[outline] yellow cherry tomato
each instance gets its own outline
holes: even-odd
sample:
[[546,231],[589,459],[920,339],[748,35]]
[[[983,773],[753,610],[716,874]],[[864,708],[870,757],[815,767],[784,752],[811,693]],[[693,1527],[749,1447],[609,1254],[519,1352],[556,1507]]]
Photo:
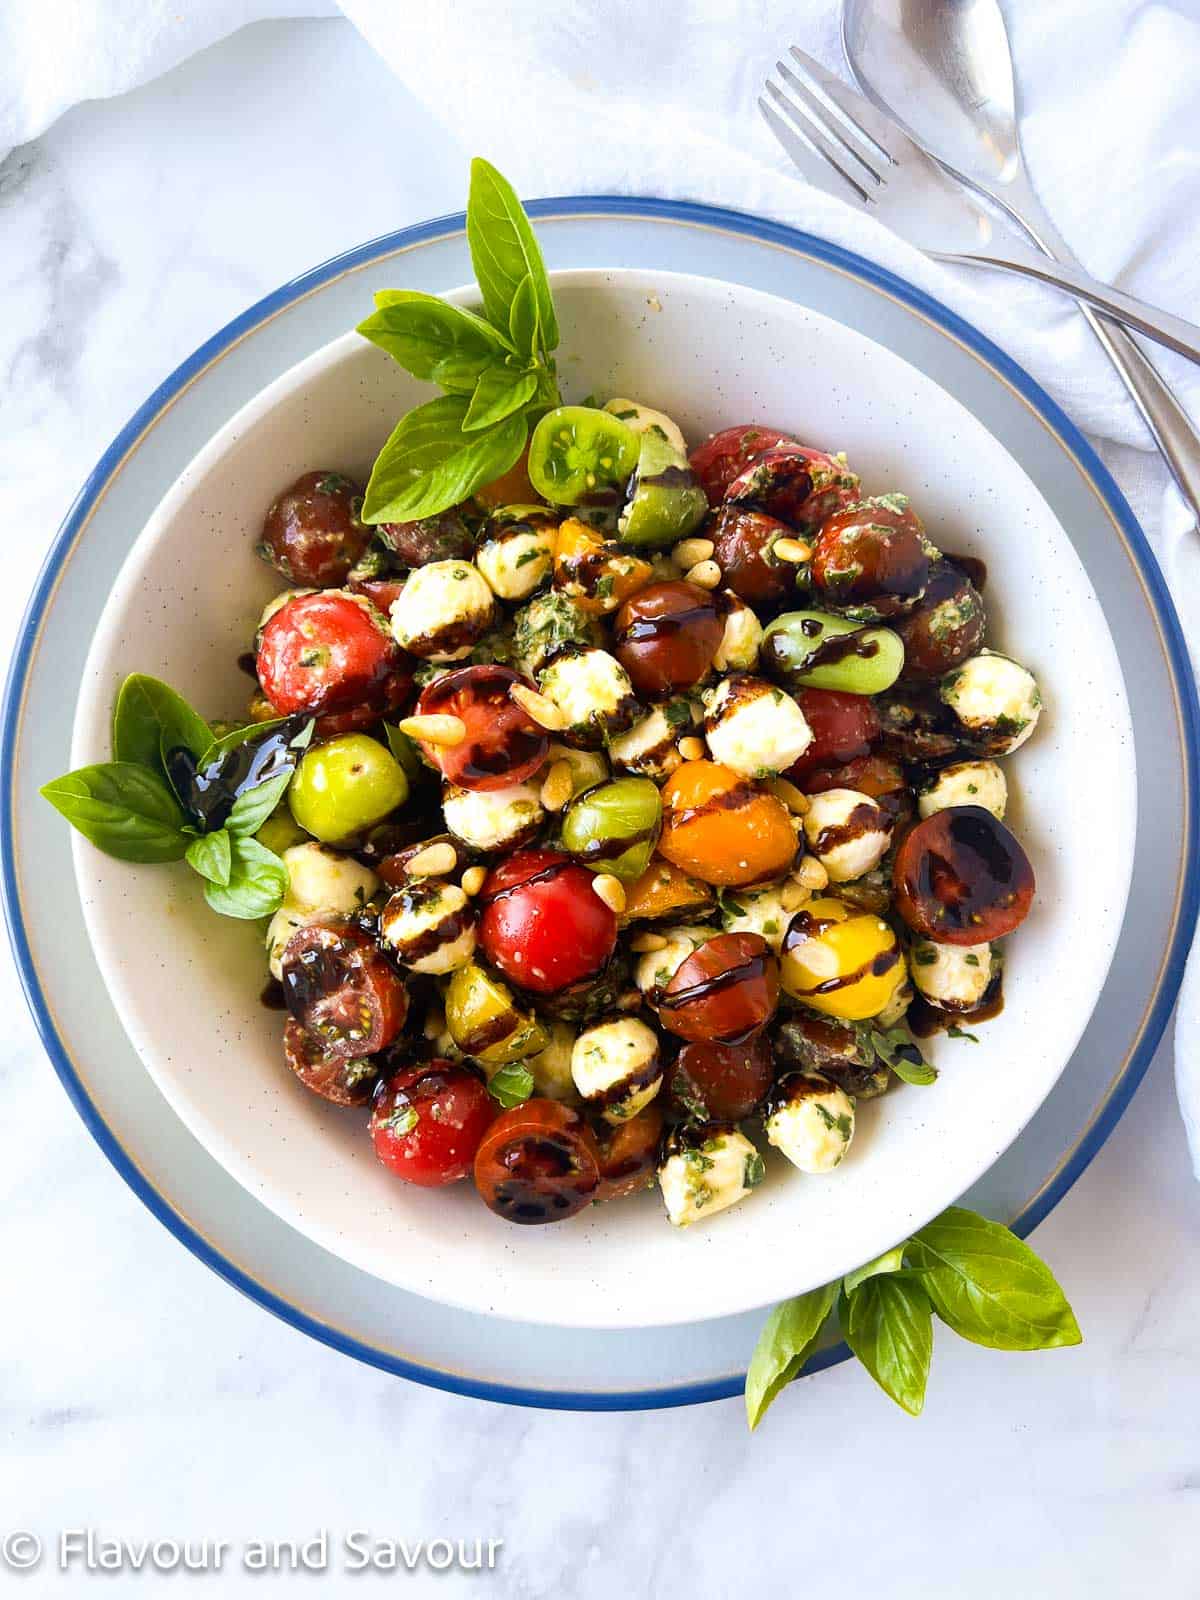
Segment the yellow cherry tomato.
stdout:
[[874,1017],[887,1006],[906,977],[906,965],[894,930],[877,915],[852,908],[833,897],[814,898],[794,916],[785,938],[781,958],[781,985],[787,993],[818,1012],[852,1022]]

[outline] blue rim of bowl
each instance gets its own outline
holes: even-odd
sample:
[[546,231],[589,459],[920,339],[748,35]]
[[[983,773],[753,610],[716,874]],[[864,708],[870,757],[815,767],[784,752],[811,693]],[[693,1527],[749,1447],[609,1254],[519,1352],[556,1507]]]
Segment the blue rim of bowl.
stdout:
[[[153,419],[218,356],[264,321],[340,275],[397,251],[464,231],[465,215],[458,212],[384,235],[329,260],[264,297],[203,344],[152,393],[100,458],[68,512],[43,565],[22,622],[5,687],[0,726],[0,865],[5,917],[23,987],[44,1047],[75,1109],[110,1162],[152,1214],[204,1264],[263,1308],[323,1344],[381,1370],[456,1394],[537,1408],[594,1411],[641,1410],[703,1403],[740,1394],[744,1375],[670,1387],[607,1393],[534,1389],[463,1377],[378,1349],[311,1316],[253,1278],[200,1235],[152,1185],[115,1136],[92,1101],[52,1020],[26,934],[17,889],[12,822],[15,804],[15,745],[20,713],[38,634],[62,567],[103,488]],[[1185,864],[1175,928],[1161,971],[1157,994],[1123,1073],[1070,1157],[1010,1225],[1024,1237],[1051,1212],[1094,1158],[1122,1116],[1149,1065],[1174,1004],[1200,902],[1200,847],[1195,822],[1200,792],[1200,706],[1179,619],[1149,543],[1115,482],[1083,435],[1035,380],[977,329],[930,295],[855,253],[800,230],[738,211],[692,202],[616,196],[553,197],[527,203],[530,215],[547,220],[595,215],[663,220],[719,229],[804,254],[886,293],[970,349],[1013,387],[1066,446],[1118,524],[1156,615],[1178,699],[1189,813],[1185,819]],[[850,1358],[849,1349],[840,1343],[816,1354],[805,1367],[806,1376]]]

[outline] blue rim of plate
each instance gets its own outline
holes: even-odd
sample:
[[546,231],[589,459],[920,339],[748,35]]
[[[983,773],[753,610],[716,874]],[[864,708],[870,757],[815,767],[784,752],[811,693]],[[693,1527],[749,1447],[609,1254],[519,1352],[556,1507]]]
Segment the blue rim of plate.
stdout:
[[[703,1403],[740,1394],[742,1376],[664,1388],[607,1393],[539,1390],[461,1377],[374,1348],[310,1316],[246,1274],[193,1229],[138,1169],[92,1102],[52,1021],[21,915],[14,854],[15,746],[20,712],[37,637],[61,567],[108,480],[157,414],[222,352],[266,320],[329,281],[384,255],[463,231],[466,215],[458,213],[401,229],[336,256],[264,297],[204,343],[150,395],[100,458],[70,508],[48,553],[24,615],[5,686],[0,725],[0,867],[5,917],[25,994],[44,1047],[75,1109],[109,1161],[151,1213],[204,1264],[256,1303],[308,1336],[363,1363],[432,1387],[469,1397],[539,1408],[592,1411],[642,1410]],[[1200,705],[1181,626],[1156,558],[1123,495],[1087,440],[1035,380],[982,333],[929,294],[851,251],[787,225],[703,203],[617,196],[553,197],[527,203],[531,216],[548,219],[595,214],[659,219],[721,229],[805,254],[884,291],[965,345],[1003,376],[1068,448],[1122,530],[1159,625],[1178,698],[1189,813],[1179,911],[1155,1000],[1123,1073],[1071,1156],[1010,1226],[1024,1237],[1057,1205],[1103,1146],[1130,1102],[1161,1039],[1178,991],[1200,903],[1200,842],[1194,822],[1200,799]],[[851,1357],[840,1343],[813,1356],[804,1372],[816,1373]]]

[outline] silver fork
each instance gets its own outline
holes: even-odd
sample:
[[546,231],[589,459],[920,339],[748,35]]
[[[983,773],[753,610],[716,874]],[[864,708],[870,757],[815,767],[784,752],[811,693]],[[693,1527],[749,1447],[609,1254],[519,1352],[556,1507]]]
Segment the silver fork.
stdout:
[[996,220],[984,203],[936,164],[887,116],[797,47],[790,47],[794,67],[781,59],[775,66],[783,87],[769,78],[758,107],[787,154],[808,181],[839,199],[858,203],[897,234],[939,260],[1008,270],[1045,282],[1086,301],[1130,327],[1200,363],[1200,329],[1185,319],[1097,281],[1081,270],[1065,266],[998,230]]

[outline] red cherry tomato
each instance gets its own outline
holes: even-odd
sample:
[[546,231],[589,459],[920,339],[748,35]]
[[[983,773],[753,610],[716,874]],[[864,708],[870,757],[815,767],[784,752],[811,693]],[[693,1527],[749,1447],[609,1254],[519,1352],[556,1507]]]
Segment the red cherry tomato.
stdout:
[[343,583],[353,565],[361,558],[369,543],[372,529],[361,521],[362,492],[358,485],[337,472],[317,471],[304,474],[275,500],[267,512],[258,553],[294,584],[324,587]]
[[510,1222],[527,1225],[566,1220],[598,1196],[600,1185],[600,1154],[595,1135],[579,1113],[563,1103],[542,1099],[532,1099],[498,1116],[484,1137],[474,1160],[474,1178],[479,1193],[491,1210]]
[[774,1077],[774,1062],[765,1035],[760,1032],[741,1042],[694,1041],[683,1045],[670,1077],[671,1100],[689,1115],[701,1121],[734,1121],[749,1116],[765,1095]]
[[775,446],[796,444],[789,437],[766,425],[746,424],[728,428],[712,435],[691,453],[690,465],[705,492],[711,507],[716,507],[722,502],[730,485],[743,473],[748,466]]
[[664,1121],[662,1110],[655,1100],[629,1121],[602,1130],[599,1135],[601,1186],[594,1198],[605,1201],[621,1198],[648,1188],[654,1181]]
[[799,567],[774,557],[773,548],[777,540],[794,537],[793,528],[756,508],[728,503],[721,508],[709,533],[714,545],[714,558],[721,569],[724,582],[733,593],[752,606],[776,605],[795,595]]
[[282,982],[288,1011],[305,1029],[319,1039],[330,1057],[357,1058],[377,1053],[395,1040],[405,1020],[408,1002],[406,987],[375,940],[364,929],[345,919],[332,919],[303,926],[289,939],[282,957]]
[[754,934],[720,934],[707,941],[680,965],[658,999],[660,1021],[670,1031],[687,1040],[732,1042],[762,1026],[772,1016],[778,1002],[779,982],[778,964],[762,936]]
[[615,915],[593,890],[593,874],[563,854],[546,850],[526,850],[515,853],[490,873],[480,892],[481,915],[477,933],[480,949],[491,964],[527,991],[548,995],[599,972],[613,954],[619,926]]
[[665,698],[695,685],[708,671],[723,637],[724,625],[711,592],[686,582],[668,581],[649,585],[623,604],[616,616],[616,657],[625,668],[637,693],[651,699]]
[[1034,871],[1023,849],[1009,830],[988,811],[978,806],[946,807],[915,825],[902,842],[892,870],[897,912],[913,930],[937,942],[958,945],[983,944],[1010,934],[1028,915],[1035,888]]
[[804,754],[785,774],[791,781],[802,784],[808,775],[828,766],[842,765],[868,754],[880,733],[879,716],[869,696],[811,688],[801,688],[793,694],[813,732],[813,739]]
[[347,586],[351,592],[361,595],[368,599],[385,618],[389,616],[391,607],[402,592],[405,581],[402,577],[362,579],[350,577]]
[[295,597],[279,608],[262,629],[256,660],[257,677],[268,701],[279,714],[364,712],[369,708],[379,716],[393,709],[406,695],[411,682],[405,666],[406,658],[391,635],[384,619],[366,599],[341,590],[327,590]]
[[924,593],[929,577],[930,563],[921,522],[909,505],[890,496],[861,501],[825,519],[815,540],[812,561],[813,583],[830,603],[847,606],[866,606],[878,616],[895,616],[912,610]]
[[836,788],[851,789],[878,801],[894,814],[901,812],[911,803],[911,792],[898,762],[887,756],[871,754],[853,760],[842,766],[824,768],[807,776],[803,782],[804,791],[810,795]]
[[378,1159],[406,1181],[424,1187],[436,1187],[459,1181],[470,1173],[480,1144],[496,1114],[496,1107],[482,1081],[466,1066],[439,1058],[398,1071],[377,1087],[369,1127]]
[[753,507],[788,525],[791,530],[805,527],[805,509],[809,504],[814,485],[809,466],[809,452],[795,442],[785,441],[755,459],[729,486],[726,493],[726,503]]
[[370,1058],[350,1058],[330,1051],[323,1040],[310,1032],[293,1017],[288,1016],[284,1030],[284,1052],[287,1065],[305,1087],[327,1101],[342,1106],[360,1106],[369,1101],[379,1078],[378,1064]]
[[466,736],[460,744],[445,747],[422,741],[422,750],[451,783],[468,790],[490,790],[518,783],[532,776],[545,762],[549,744],[546,734],[513,699],[510,691],[515,683],[532,687],[527,680],[504,666],[491,664],[465,667],[444,674],[422,690],[417,705],[417,714],[449,714],[460,718],[466,726]]

